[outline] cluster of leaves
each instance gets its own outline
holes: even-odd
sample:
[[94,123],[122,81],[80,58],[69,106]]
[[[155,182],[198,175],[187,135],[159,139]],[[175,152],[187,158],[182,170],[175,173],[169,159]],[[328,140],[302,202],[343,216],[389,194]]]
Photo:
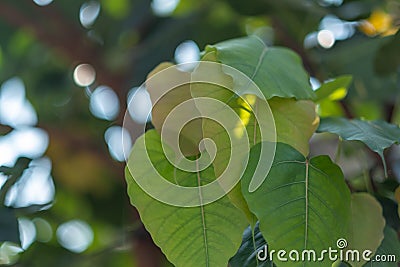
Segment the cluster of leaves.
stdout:
[[[226,266],[228,262],[232,266],[270,266],[271,261],[259,262],[256,257],[258,250],[267,243],[270,250],[300,251],[311,249],[319,252],[330,247],[337,248],[337,239],[344,238],[349,242],[347,248],[396,255],[399,260],[400,243],[393,225],[385,220],[379,196],[354,190],[346,182],[341,168],[325,155],[309,156],[309,140],[316,131],[334,133],[342,140],[359,140],[385,160],[383,150],[400,142],[400,128],[383,121],[371,121],[333,117],[320,117],[316,106],[323,107],[325,100],[338,101],[344,97],[351,82],[351,77],[343,76],[324,84],[314,92],[309,84],[309,76],[303,68],[300,58],[292,51],[279,47],[268,47],[257,37],[251,37],[230,40],[206,47],[201,60],[223,63],[244,73],[258,86],[269,105],[275,120],[277,138],[275,157],[270,170],[261,186],[252,193],[248,190],[260,156],[260,146],[272,140],[260,138],[256,117],[257,106],[263,103],[258,96],[232,92],[216,85],[182,86],[175,89],[161,101],[153,104],[152,122],[156,129],[148,131],[136,141],[126,168],[126,176],[131,203],[138,209],[143,223],[170,262],[177,266]],[[167,114],[183,101],[203,96],[221,101],[237,113],[250,138],[251,150],[243,152],[243,157],[248,156],[249,160],[244,173],[236,187],[225,196],[214,202],[196,207],[177,207],[165,204],[151,197],[138,185],[133,177],[155,179],[152,167],[169,182],[189,187],[205,185],[220,176],[230,159],[231,141],[219,124],[208,120],[195,120],[180,133],[183,140],[190,140],[182,148],[190,148],[183,153],[189,158],[198,157],[197,142],[202,138],[212,138],[218,150],[212,165],[201,171],[192,173],[177,169],[167,158],[163,148],[169,145],[161,141],[160,133]],[[163,84],[147,83],[150,95],[156,95],[174,79],[179,79],[186,74],[182,72],[172,76],[166,76]],[[218,74],[197,68],[192,73],[207,75],[220,75],[224,81],[234,86],[237,81],[223,67]],[[331,266],[332,262],[327,259],[321,262],[307,262],[301,264],[309,266]],[[281,266],[297,266],[299,262],[280,262],[274,258],[274,264]],[[164,63],[150,73],[149,78],[170,66]],[[390,191],[392,199],[399,198],[399,189]],[[363,266],[366,261],[349,262],[352,266]],[[398,266],[393,261],[381,266]],[[149,156],[151,165],[142,159]]]

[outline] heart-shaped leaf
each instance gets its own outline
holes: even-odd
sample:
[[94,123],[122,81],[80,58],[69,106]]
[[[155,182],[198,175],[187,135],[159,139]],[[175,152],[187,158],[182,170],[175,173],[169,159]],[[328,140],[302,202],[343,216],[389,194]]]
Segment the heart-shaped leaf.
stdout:
[[[128,185],[128,192],[132,204],[138,209],[142,222],[151,235],[154,241],[161,249],[171,263],[178,267],[199,266],[207,266],[211,267],[226,266],[229,260],[239,248],[243,231],[247,225],[245,215],[232,204],[226,196],[206,205],[201,205],[197,207],[186,207],[172,206],[161,202],[148,195],[137,183],[133,177],[142,177],[144,182],[156,179],[158,174],[162,175],[169,182],[189,187],[204,185],[214,180],[214,170],[210,167],[198,172],[188,172],[177,169],[166,158],[165,153],[174,153],[171,149],[164,153],[159,135],[154,130],[150,130],[136,141],[129,159],[126,171],[126,177]],[[182,197],[172,192],[158,191],[162,194],[177,198]],[[197,188],[198,194],[191,197],[202,200],[202,191]]]
[[[301,254],[303,250],[314,250],[318,258],[321,251],[330,247],[336,247],[336,240],[347,236],[350,217],[350,193],[347,187],[342,173],[339,167],[333,163],[328,156],[319,156],[308,160],[303,155],[287,144],[278,143],[273,165],[264,182],[257,190],[251,193],[247,189],[258,161],[252,160],[257,158],[259,151],[258,144],[250,150],[250,160],[242,181],[243,194],[249,205],[251,211],[256,215],[260,222],[260,230],[268,242],[270,250],[277,251],[283,249],[288,252],[295,249]],[[333,264],[326,257],[324,261],[308,261],[304,262],[294,261],[278,261],[273,257],[274,262],[279,266],[329,266]]]

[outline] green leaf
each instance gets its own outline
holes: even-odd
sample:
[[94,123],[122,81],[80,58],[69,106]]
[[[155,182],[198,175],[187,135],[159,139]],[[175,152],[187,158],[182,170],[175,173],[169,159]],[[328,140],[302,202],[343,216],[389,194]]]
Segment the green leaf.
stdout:
[[400,217],[400,186],[395,190],[395,194],[394,195],[396,200],[398,204],[398,209],[399,219]]
[[364,265],[366,267],[398,267],[398,263],[400,262],[400,242],[397,235],[396,231],[392,228],[388,226],[385,226],[384,231],[384,238],[381,244],[377,250],[374,256],[375,258],[377,255],[386,257],[390,255],[395,256],[396,260],[395,262],[388,262],[390,261],[384,262],[369,262]]
[[339,260],[335,262],[332,264],[332,267],[351,267],[351,265],[345,262]]
[[[260,222],[260,229],[269,244],[270,250],[278,250],[283,249],[287,251],[294,250],[301,251],[307,249],[314,249],[318,253],[325,249],[336,246],[337,239],[347,237],[348,231],[350,208],[350,193],[344,180],[343,174],[338,166],[333,163],[328,156],[319,156],[308,160],[299,152],[287,144],[278,143],[273,165],[264,182],[257,190],[251,193],[246,190],[249,184],[256,166],[259,152],[259,144],[251,149],[248,167],[242,181],[243,194],[249,205],[251,211],[256,215]],[[327,260],[323,262],[305,262],[306,266],[329,266],[333,264]],[[278,262],[274,257],[274,262],[281,266],[297,266],[300,262]]]
[[339,116],[343,116],[345,115],[341,106],[340,103],[339,103],[335,101],[331,101],[328,99],[324,99],[318,102],[318,113],[320,117]]
[[[220,113],[230,111],[238,115],[234,118],[218,122],[208,119],[203,119],[202,124],[203,137],[212,139],[216,147],[216,156],[213,162],[213,165],[216,177],[220,177],[225,171],[230,161],[232,163],[229,171],[230,175],[240,177],[243,172],[245,167],[243,161],[248,154],[247,152],[249,148],[246,143],[248,140],[250,147],[261,139],[261,135],[256,123],[253,111],[257,108],[253,106],[259,105],[258,110],[267,109],[266,103],[261,100],[254,95],[246,95],[240,96],[234,93],[232,77],[223,72],[222,64],[199,64],[191,76],[196,80],[205,80],[212,81],[214,84],[193,84],[191,87],[192,97],[196,98],[205,97],[220,101],[224,105],[220,107],[216,107],[211,113]],[[254,215],[249,211],[248,206],[242,195],[240,182],[227,194],[234,205],[244,212],[250,224],[254,226],[256,220]],[[203,57],[203,61],[209,61],[214,62],[216,53],[212,52],[207,54]],[[236,153],[232,153],[232,149],[233,139],[241,148]],[[265,137],[269,136],[276,136],[273,127]],[[272,114],[269,114],[262,119],[273,121]],[[210,104],[205,108],[210,109],[214,109],[214,105]],[[267,141],[274,141],[273,137]]]
[[328,99],[332,101],[335,101],[343,99],[347,94],[348,87],[350,86],[352,80],[352,76],[348,75],[342,75],[344,76],[340,76],[333,80],[325,83],[319,88],[315,91],[317,97],[316,97],[315,101],[320,101],[327,98]]
[[[165,204],[151,197],[140,188],[133,177],[140,177],[150,182],[155,176],[155,170],[169,181],[184,186],[194,186],[203,185],[213,180],[215,176],[212,168],[207,168],[200,172],[191,173],[177,169],[169,163],[162,149],[160,137],[154,130],[149,130],[145,135],[138,138],[133,148],[126,171],[126,177],[128,185],[128,192],[132,204],[138,209],[142,222],[150,233],[154,241],[161,249],[171,263],[178,267],[205,266],[213,267],[226,266],[230,258],[235,254],[241,243],[241,234],[247,225],[245,215],[230,203],[229,199],[225,196],[214,202],[196,207],[178,207]],[[145,158],[148,152],[151,162],[150,166]],[[192,197],[201,199],[202,195],[200,190],[198,195]],[[161,192],[165,195],[170,192]],[[172,197],[181,197],[175,195]]]
[[17,219],[13,210],[5,207],[0,207],[0,242],[7,241],[12,242],[18,244],[20,244],[20,237],[18,223]]
[[[350,232],[350,237],[347,248],[352,250],[354,249],[360,252],[367,250],[372,251],[372,256],[376,252],[384,237],[385,220],[382,214],[382,208],[379,202],[372,196],[366,193],[356,193],[351,195],[351,208],[352,214]],[[360,260],[353,261],[349,261],[353,267],[361,266],[367,262],[360,256]]]
[[368,121],[356,119],[349,120],[344,118],[323,118],[317,131],[320,132],[330,132],[338,135],[345,140],[355,140],[360,141],[367,145],[372,150],[379,154],[383,162],[386,174],[386,165],[383,152],[387,148],[394,144],[399,144],[400,140],[400,128],[397,126],[380,120],[372,121]]
[[302,100],[297,101],[293,99],[272,98],[272,99],[268,101],[274,117],[277,133],[277,141],[291,145],[305,156],[307,156],[309,152],[309,140],[317,128],[319,123],[319,118],[316,113],[316,109],[315,105],[312,101]]
[[[161,129],[165,138],[165,142],[175,149],[174,143],[179,127],[177,124],[181,122],[179,115],[192,114],[193,118],[198,114],[195,105],[187,105],[185,109],[178,113],[174,113],[174,117],[169,124],[164,124],[166,117],[172,113],[170,112],[180,104],[192,98],[190,88],[191,74],[187,72],[181,71],[175,67],[172,63],[160,63],[148,76],[146,82],[146,87],[150,95],[153,107],[152,110],[152,123],[157,131],[161,134]],[[197,155],[199,153],[198,144],[202,137],[202,124],[201,119],[194,119],[187,124],[179,133],[180,149],[185,156]]]
[[300,57],[295,53],[289,49],[278,47],[267,47],[257,36],[250,36],[226,41],[212,45],[206,46],[205,53],[215,52],[217,61],[232,67],[242,72],[252,79],[262,92],[267,99],[277,96],[284,98],[309,99],[315,98],[315,94],[309,83],[309,77],[302,65]]
[[384,197],[377,195],[376,197],[377,199],[380,203],[383,209],[383,214],[385,218],[386,222],[386,224],[394,229],[400,229],[400,219],[398,215],[398,205],[396,201],[390,198]]
[[245,229],[243,236],[242,243],[238,251],[235,255],[229,262],[231,267],[266,267],[275,266],[271,261],[267,260],[260,262],[257,258],[257,252],[261,250],[265,250],[265,246],[267,246],[267,243],[260,232],[258,223],[254,226],[254,230],[250,226]]

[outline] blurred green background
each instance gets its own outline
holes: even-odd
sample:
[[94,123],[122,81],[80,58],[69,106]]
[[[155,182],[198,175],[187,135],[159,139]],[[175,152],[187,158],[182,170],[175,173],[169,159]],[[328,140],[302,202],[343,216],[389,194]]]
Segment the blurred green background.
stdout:
[[[154,267],[169,266],[164,257],[143,228],[136,212],[129,204],[124,177],[124,152],[128,153],[136,137],[143,132],[149,107],[148,93],[140,85],[145,81],[147,73],[162,61],[181,63],[198,60],[200,51],[207,45],[231,38],[254,34],[260,36],[268,45],[281,45],[291,48],[301,56],[305,67],[311,76],[310,83],[316,88],[325,81],[344,74],[352,74],[353,80],[346,98],[340,101],[335,98],[319,103],[320,116],[342,115],[351,118],[381,119],[400,124],[400,0],[250,0],[18,0],[0,0],[0,265],[33,267],[38,266],[55,266]],[[348,177],[359,177],[367,170],[372,178],[381,170],[379,162],[364,167],[359,156],[357,162],[342,166]],[[394,147],[388,153],[389,174],[394,185],[400,181],[400,150]],[[317,138],[312,143],[315,153],[329,153],[329,147],[321,148]],[[388,198],[381,201],[390,209],[394,209],[396,204]],[[355,179],[353,186],[363,188],[368,186]],[[399,230],[398,218],[393,220],[392,225]],[[122,124],[126,115],[129,123]]]

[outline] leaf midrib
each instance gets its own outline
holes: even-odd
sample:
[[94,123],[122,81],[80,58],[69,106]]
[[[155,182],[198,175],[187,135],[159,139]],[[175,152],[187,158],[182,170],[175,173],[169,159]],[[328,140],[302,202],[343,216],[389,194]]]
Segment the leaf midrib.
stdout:
[[209,255],[208,251],[207,232],[206,227],[205,214],[203,202],[203,198],[201,190],[201,178],[199,168],[198,160],[196,160],[196,168],[197,178],[199,193],[200,205],[201,215],[203,230],[203,239],[205,251],[205,259],[206,267],[209,267]]
[[307,249],[308,237],[308,228],[309,210],[309,201],[308,197],[309,177],[309,162],[307,158],[305,164],[306,164],[305,185],[305,202],[306,200],[305,209],[305,232],[304,245],[304,249]]

